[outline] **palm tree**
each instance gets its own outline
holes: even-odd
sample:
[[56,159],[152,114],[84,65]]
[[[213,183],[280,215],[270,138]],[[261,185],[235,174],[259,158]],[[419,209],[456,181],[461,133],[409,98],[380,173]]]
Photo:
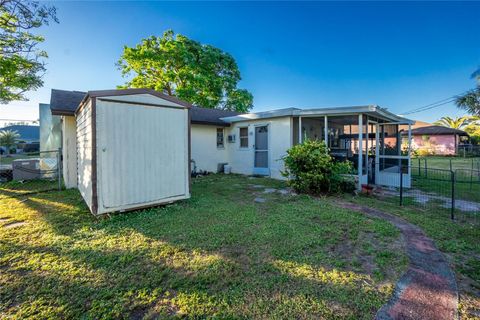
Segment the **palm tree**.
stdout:
[[8,155],[10,151],[10,148],[15,145],[16,142],[20,136],[17,131],[9,130],[2,130],[4,131],[0,131],[0,146],[4,146],[6,149],[6,154]]
[[472,122],[478,120],[478,117],[465,116],[461,117],[452,118],[447,116],[448,117],[444,117],[433,123],[436,125],[444,126],[445,127],[462,130]]
[[480,115],[480,68],[473,72],[470,78],[476,79],[478,84],[476,88],[469,91],[465,94],[457,97],[455,101],[456,105],[460,108],[465,110],[471,114]]

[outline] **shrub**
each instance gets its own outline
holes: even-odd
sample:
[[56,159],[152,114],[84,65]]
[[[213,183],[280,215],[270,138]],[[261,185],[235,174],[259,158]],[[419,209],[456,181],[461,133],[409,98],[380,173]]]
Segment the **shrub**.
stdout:
[[289,179],[288,184],[298,192],[314,194],[325,193],[331,193],[343,191],[353,191],[355,186],[351,179],[347,179],[345,175],[353,172],[351,162],[337,162],[329,155],[329,151],[324,142],[313,140],[306,140],[301,144],[295,145],[287,151],[287,155],[282,158],[285,165],[285,171],[281,173]]

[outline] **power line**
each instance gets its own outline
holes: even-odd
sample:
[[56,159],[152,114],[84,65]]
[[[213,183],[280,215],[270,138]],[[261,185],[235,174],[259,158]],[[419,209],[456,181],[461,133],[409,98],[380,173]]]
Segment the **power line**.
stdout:
[[413,109],[406,112],[402,113],[403,115],[407,115],[421,112],[435,108],[442,106],[449,103],[453,102],[457,99],[456,98],[469,92],[470,90],[466,91],[452,96],[432,103],[419,107]]
[[427,106],[425,106],[421,108],[404,113],[402,114],[406,115],[413,114],[426,111],[432,109],[448,104],[453,102],[457,99],[456,98],[452,98],[454,99],[447,100],[443,102],[435,104],[431,104]]
[[0,119],[0,121],[4,121],[21,122],[36,122],[40,121],[38,119],[34,120],[30,119]]

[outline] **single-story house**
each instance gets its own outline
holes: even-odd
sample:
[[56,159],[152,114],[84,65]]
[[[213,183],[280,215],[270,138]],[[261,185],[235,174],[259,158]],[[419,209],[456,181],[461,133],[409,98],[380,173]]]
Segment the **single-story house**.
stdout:
[[[412,135],[411,146],[412,150],[423,152],[426,154],[437,155],[456,155],[457,153],[458,146],[469,141],[469,135],[465,131],[437,125],[433,125],[411,129],[411,137]],[[401,133],[406,137],[408,132]]]
[[[124,161],[122,157],[137,157],[138,161],[131,160],[127,163],[157,178],[155,165],[166,169],[174,163],[167,157],[164,162],[150,163],[146,160],[166,153],[159,140],[164,138],[157,127],[172,127],[173,131],[178,125],[166,115],[154,123],[145,124],[128,115],[121,106],[111,107],[108,116],[101,113],[97,116],[96,125],[91,128],[99,137],[103,129],[111,133],[108,141],[99,140],[97,144],[92,146],[97,155],[109,149],[112,143],[116,149],[116,159],[110,158],[105,164],[94,167],[84,165],[93,159],[84,159],[81,151],[83,135],[79,133],[82,129],[84,104],[91,99],[95,99],[105,104],[121,101],[139,109],[149,106],[155,97],[155,104],[181,106],[189,109],[190,154],[188,160],[191,170],[216,172],[225,164],[229,164],[232,173],[269,176],[275,179],[284,179],[282,172],[284,168],[282,158],[290,147],[307,139],[325,140],[335,158],[352,160],[358,171],[358,187],[365,183],[374,183],[386,185],[399,185],[399,168],[410,164],[409,153],[402,153],[399,125],[413,125],[413,121],[403,118],[375,105],[347,107],[303,109],[291,108],[244,114],[222,110],[201,108],[148,89],[129,89],[125,90],[94,91],[86,93],[75,91],[52,90],[50,105],[52,115],[61,117],[62,128],[63,172],[66,187],[76,187],[81,190],[91,184],[99,184],[98,178],[105,173],[122,175],[131,167],[112,164]],[[135,135],[135,139],[142,147],[135,147],[129,142],[124,132],[147,131],[141,135]],[[404,185],[408,187],[410,175],[408,171],[404,175]],[[116,186],[111,190],[121,189],[124,197],[128,188]],[[165,134],[173,140],[176,136],[172,130]],[[171,176],[167,185],[179,177]],[[111,188],[105,181],[104,189]],[[384,143],[387,138],[390,142],[388,146]],[[117,184],[126,183],[120,179]],[[103,212],[96,207],[97,213]],[[162,187],[156,183],[155,188]]]

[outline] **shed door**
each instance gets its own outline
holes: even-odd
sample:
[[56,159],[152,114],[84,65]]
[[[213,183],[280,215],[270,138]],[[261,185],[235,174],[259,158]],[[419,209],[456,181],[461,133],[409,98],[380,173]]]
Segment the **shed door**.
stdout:
[[254,174],[265,175],[269,175],[269,167],[268,162],[269,164],[268,153],[268,126],[267,125],[263,126],[256,126],[255,129],[254,162]]
[[97,123],[98,141],[97,150],[99,165],[98,176],[100,180],[100,192],[99,207],[121,209],[122,206],[129,206],[146,204],[184,195],[188,192],[187,187],[188,175],[188,121],[185,110],[181,109],[145,106],[101,101],[97,106]]

